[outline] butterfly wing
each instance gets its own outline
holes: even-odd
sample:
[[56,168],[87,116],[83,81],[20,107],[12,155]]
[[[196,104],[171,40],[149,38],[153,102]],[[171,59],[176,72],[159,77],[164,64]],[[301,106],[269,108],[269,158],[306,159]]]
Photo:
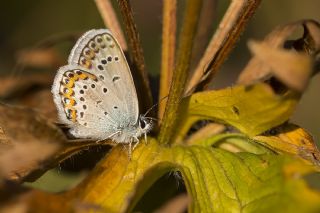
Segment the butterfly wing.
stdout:
[[52,90],[61,121],[70,125],[72,129],[71,133],[77,137],[88,137],[100,139],[104,139],[116,132],[119,128],[129,126],[135,125],[138,119],[139,110],[137,96],[130,70],[124,55],[118,43],[108,30],[91,30],[85,34],[80,38],[71,52],[69,59],[69,65],[60,68],[55,78]]

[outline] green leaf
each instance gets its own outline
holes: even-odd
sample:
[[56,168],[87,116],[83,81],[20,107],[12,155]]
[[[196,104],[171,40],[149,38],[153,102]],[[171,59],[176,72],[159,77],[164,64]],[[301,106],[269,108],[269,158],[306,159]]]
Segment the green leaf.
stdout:
[[233,133],[227,133],[223,134],[218,134],[210,137],[204,138],[201,140],[197,140],[190,144],[206,146],[211,146],[218,147],[231,152],[248,152],[256,154],[272,153],[273,151],[257,143],[256,141],[249,138],[246,135]]
[[132,160],[128,159],[127,152],[121,145],[114,148],[100,163],[87,179],[73,191],[82,202],[95,204],[101,206],[108,212],[123,212],[130,211],[141,197],[155,181],[168,171],[180,170],[189,193],[192,198],[189,208],[189,212],[295,212],[315,212],[320,211],[320,193],[309,188],[303,178],[307,174],[314,172],[313,168],[296,159],[285,156],[270,154],[259,155],[248,153],[233,153],[220,149],[197,145],[191,146],[179,146],[167,147],[159,146],[155,140],[151,140],[148,145],[140,144],[133,153]]
[[292,92],[288,92],[282,96],[275,94],[269,86],[262,83],[261,83],[250,86],[237,86],[215,91],[209,91],[196,93],[189,97],[184,99],[180,105],[179,116],[178,114],[179,123],[177,129],[183,130],[177,132],[175,137],[177,141],[181,141],[187,130],[195,121],[204,119],[213,120],[217,122],[224,123],[235,127],[244,133],[250,136],[254,136],[282,123],[286,121],[293,112],[299,98],[298,94]]

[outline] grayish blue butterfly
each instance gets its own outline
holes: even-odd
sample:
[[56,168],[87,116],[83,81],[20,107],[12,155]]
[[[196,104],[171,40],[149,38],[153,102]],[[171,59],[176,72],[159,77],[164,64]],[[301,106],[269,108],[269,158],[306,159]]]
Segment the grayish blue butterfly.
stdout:
[[70,132],[74,137],[95,139],[99,141],[107,139],[112,139],[115,143],[129,144],[129,155],[131,155],[131,147],[132,143],[138,144],[140,135],[145,135],[152,129],[152,124],[151,120],[139,114],[138,101],[134,83],[127,62],[120,46],[109,30],[103,29],[98,30],[90,30],[81,37],[73,48],[68,60],[68,65],[61,67],[56,74],[52,88],[53,97],[57,108],[60,121],[70,127]]

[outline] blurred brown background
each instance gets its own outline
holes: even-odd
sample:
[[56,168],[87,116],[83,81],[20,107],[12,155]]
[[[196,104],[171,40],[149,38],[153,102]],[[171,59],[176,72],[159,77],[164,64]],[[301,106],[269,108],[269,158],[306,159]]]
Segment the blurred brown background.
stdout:
[[[81,33],[93,28],[103,28],[104,26],[93,0],[31,0],[25,1],[14,0],[2,2],[0,17],[1,28],[0,33],[0,74],[17,76],[21,80],[29,71],[46,72],[55,72],[56,68],[52,66],[35,69],[29,67],[22,70],[17,70],[15,65],[19,54],[23,49],[30,48],[44,39],[64,33]],[[248,26],[232,53],[213,83],[213,88],[220,88],[233,84],[238,74],[245,65],[250,57],[246,44],[249,39],[261,39],[276,26],[284,24],[301,19],[311,18],[320,21],[320,15],[319,11],[320,5],[320,0],[308,0],[304,1],[298,0],[270,0],[263,1],[254,18],[250,21]],[[155,77],[159,71],[160,67],[161,21],[161,12],[162,0],[140,0],[138,1],[132,1],[135,16],[143,45],[146,58],[147,68]],[[320,139],[320,114],[318,110],[320,107],[320,100],[318,91],[320,91],[319,76],[315,76],[312,81],[299,106],[292,120],[294,122],[304,127],[314,135],[316,139]],[[61,58],[62,63],[66,63],[67,56],[74,43],[69,40],[62,40],[53,46]],[[216,26],[230,1],[221,1],[217,3],[217,12],[214,16],[212,27]],[[179,0],[179,4],[183,4],[183,0]]]

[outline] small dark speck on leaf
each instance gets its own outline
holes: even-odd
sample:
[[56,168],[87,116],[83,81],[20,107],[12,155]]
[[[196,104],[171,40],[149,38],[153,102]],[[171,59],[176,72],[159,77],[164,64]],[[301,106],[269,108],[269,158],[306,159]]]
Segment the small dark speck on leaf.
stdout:
[[239,109],[235,106],[233,106],[232,109],[235,114],[240,115],[240,113]]

